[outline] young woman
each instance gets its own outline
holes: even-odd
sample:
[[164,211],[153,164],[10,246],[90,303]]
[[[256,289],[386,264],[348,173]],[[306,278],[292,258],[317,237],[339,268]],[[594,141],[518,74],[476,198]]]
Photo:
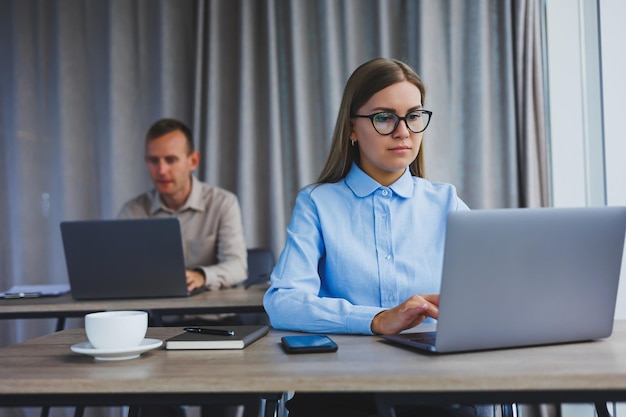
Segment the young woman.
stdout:
[[[468,210],[452,185],[427,181],[424,176],[423,133],[428,126],[432,113],[424,108],[425,90],[423,82],[409,66],[397,60],[374,59],[356,69],[346,84],[328,158],[317,182],[301,190],[298,195],[287,234],[286,244],[271,275],[271,286],[264,297],[264,305],[274,328],[312,332],[370,334],[393,334],[438,316],[438,301],[447,215],[453,210]],[[372,416],[376,414],[376,404],[373,396],[365,394],[297,394],[287,404],[290,417]],[[475,406],[458,406],[410,407],[398,415],[468,417],[477,415]]]
[[453,185],[430,182],[424,179],[423,135],[433,114],[424,108],[425,88],[421,79],[407,64],[396,60],[374,59],[356,69],[346,84],[328,158],[317,182],[300,191],[287,232],[287,241],[271,277],[271,286],[265,296],[264,305],[274,327],[281,329],[331,333],[392,334],[414,326],[429,318],[438,318],[438,299],[446,221],[449,212],[469,209],[458,197]]

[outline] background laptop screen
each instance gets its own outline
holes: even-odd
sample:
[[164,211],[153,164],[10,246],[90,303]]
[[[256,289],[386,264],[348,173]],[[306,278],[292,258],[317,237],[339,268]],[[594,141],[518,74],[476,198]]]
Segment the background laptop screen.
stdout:
[[61,222],[61,229],[68,273],[73,298],[78,299],[137,298],[187,296],[184,258],[179,219],[175,218],[158,219],[105,220]]

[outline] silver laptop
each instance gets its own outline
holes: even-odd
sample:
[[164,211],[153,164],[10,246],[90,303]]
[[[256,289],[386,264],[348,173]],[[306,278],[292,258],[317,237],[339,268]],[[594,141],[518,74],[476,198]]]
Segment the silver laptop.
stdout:
[[608,337],[612,332],[626,227],[626,207],[599,207],[595,208],[558,208],[481,210],[451,213],[448,218],[438,320],[435,332],[409,333],[383,337],[388,341],[432,352],[443,353],[583,341]]
[[156,219],[103,220],[81,221],[67,221],[60,224],[72,297],[77,300],[92,299],[151,298],[158,297],[181,297],[191,295],[187,290],[185,265],[180,225],[178,218]]

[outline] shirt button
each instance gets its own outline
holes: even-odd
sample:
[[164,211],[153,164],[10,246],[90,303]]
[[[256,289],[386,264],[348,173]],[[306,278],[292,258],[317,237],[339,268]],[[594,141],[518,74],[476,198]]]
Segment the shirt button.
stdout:
[[381,217],[384,218],[386,218],[386,216],[387,218],[386,213],[381,213]]
[[394,301],[394,297],[390,295],[389,297],[388,295],[388,301],[390,302]]
[[390,260],[391,259],[391,255],[389,254],[388,253],[385,257],[386,260]]
[[382,190],[382,195],[385,196],[389,193],[388,192],[387,190]]

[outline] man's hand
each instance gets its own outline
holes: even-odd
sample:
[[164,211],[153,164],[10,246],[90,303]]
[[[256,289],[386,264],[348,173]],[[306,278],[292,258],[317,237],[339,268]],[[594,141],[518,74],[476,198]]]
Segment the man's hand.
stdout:
[[187,288],[188,292],[190,292],[205,285],[205,276],[201,272],[194,270],[186,270],[186,276]]
[[416,326],[424,321],[427,317],[438,318],[438,314],[439,294],[428,294],[426,295],[415,295],[396,307],[388,310],[383,311],[375,316],[371,324],[372,331],[377,334],[396,334],[403,330]]

